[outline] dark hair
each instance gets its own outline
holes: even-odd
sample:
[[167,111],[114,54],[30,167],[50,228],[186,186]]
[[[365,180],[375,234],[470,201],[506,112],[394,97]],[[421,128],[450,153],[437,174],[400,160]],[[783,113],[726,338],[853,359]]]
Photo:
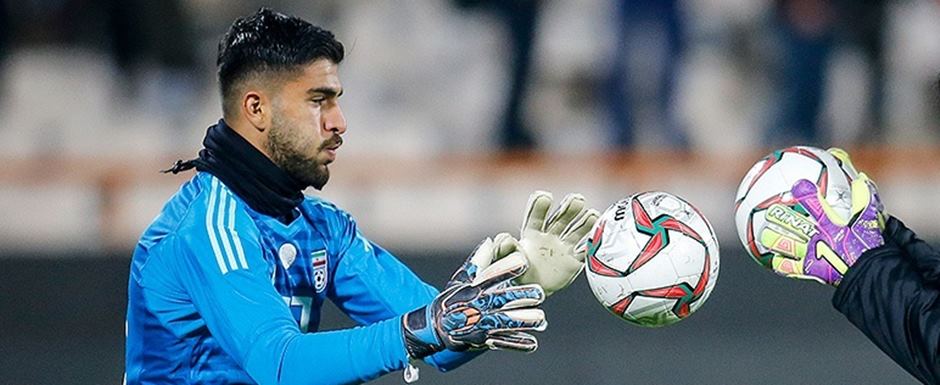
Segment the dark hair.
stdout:
[[328,59],[337,64],[341,62],[345,54],[344,47],[331,32],[315,26],[300,18],[279,13],[267,8],[261,8],[253,15],[236,19],[219,43],[217,63],[219,83],[224,109],[231,93],[238,83],[254,75],[293,71],[298,67],[320,59]]

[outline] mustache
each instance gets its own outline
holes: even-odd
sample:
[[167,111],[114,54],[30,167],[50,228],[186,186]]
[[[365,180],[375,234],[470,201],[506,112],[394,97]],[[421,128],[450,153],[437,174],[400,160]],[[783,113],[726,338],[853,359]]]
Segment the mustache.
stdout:
[[323,150],[324,149],[333,147],[337,147],[343,144],[343,140],[341,136],[337,135],[333,135],[331,138],[321,143],[319,150]]

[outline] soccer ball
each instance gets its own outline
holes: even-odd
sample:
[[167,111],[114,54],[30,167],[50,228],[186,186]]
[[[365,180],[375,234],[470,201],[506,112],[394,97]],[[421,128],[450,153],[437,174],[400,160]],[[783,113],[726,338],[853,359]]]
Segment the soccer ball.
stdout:
[[839,214],[847,219],[851,208],[850,182],[857,176],[851,171],[843,168],[840,160],[828,152],[819,148],[804,146],[795,146],[775,151],[758,161],[748,172],[739,186],[736,195],[734,213],[736,228],[739,238],[750,256],[761,265],[770,268],[774,253],[760,244],[758,231],[766,222],[764,215],[766,210],[772,205],[778,203],[788,206],[799,212],[806,213],[793,199],[789,189],[798,181],[803,178],[816,183],[826,200]]
[[719,269],[719,248],[711,225],[697,209],[682,199],[669,193],[656,191],[640,193],[619,201],[606,210],[596,223],[592,233],[587,240],[586,275],[595,298],[613,314],[631,323],[648,327],[656,327],[672,324],[689,316],[704,303],[715,286]]

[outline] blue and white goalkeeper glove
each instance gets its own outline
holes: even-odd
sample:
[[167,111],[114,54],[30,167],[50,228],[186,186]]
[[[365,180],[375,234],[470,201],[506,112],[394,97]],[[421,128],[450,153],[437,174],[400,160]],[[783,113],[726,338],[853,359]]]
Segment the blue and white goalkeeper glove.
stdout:
[[550,295],[568,286],[582,272],[586,251],[583,241],[594,225],[599,216],[598,211],[586,207],[584,196],[577,194],[570,194],[564,197],[555,209],[549,213],[553,202],[552,193],[537,191],[530,195],[523,221],[519,243],[529,263],[529,268],[516,282],[524,284],[533,283],[539,284],[545,291],[546,295]]
[[411,359],[419,359],[445,349],[460,351],[471,349],[503,349],[530,352],[537,349],[537,339],[527,331],[544,331],[547,325],[543,310],[537,307],[544,301],[545,294],[542,288],[536,284],[516,285],[511,281],[523,274],[528,266],[526,259],[517,249],[517,242],[507,234],[500,234],[493,240],[488,238],[481,243],[464,264],[453,276],[444,289],[430,304],[407,313],[403,318],[402,324],[407,351]]

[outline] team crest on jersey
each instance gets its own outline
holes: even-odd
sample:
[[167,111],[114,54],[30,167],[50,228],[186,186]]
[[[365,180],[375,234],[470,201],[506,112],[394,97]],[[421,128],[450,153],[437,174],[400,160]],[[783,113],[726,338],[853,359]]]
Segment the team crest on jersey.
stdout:
[[327,284],[328,274],[328,267],[326,250],[321,250],[311,253],[311,257],[313,270],[314,286],[315,291],[318,293],[322,292],[325,288]]

